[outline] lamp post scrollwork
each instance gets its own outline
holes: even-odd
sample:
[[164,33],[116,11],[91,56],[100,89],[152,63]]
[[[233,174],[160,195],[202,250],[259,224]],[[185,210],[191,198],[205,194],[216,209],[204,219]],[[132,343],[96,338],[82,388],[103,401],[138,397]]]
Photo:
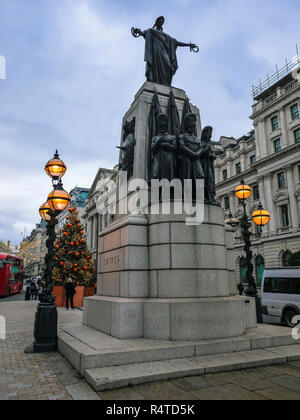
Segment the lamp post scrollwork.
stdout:
[[55,228],[58,223],[57,216],[70,205],[71,199],[68,193],[63,189],[63,185],[61,179],[64,175],[66,171],[66,166],[60,159],[57,150],[53,158],[45,165],[45,171],[52,179],[54,189],[48,196],[48,200],[40,207],[39,212],[41,217],[47,224],[46,230],[47,236],[46,246],[47,248],[47,253],[45,257],[45,268],[42,281],[43,289],[39,296],[39,302],[35,318],[34,337],[35,338],[33,348],[35,353],[51,352],[57,350],[57,309],[55,305],[55,296],[52,295],[54,284],[52,274],[54,261],[56,233]]
[[[240,185],[235,189],[236,196],[240,199],[243,206],[243,216],[239,219],[235,218],[231,212],[230,213],[228,219],[224,222],[228,225],[232,227],[233,231],[240,227],[244,242],[244,248],[246,263],[246,270],[245,279],[248,283],[248,287],[245,292],[245,295],[256,299],[257,315],[258,322],[262,322],[261,304],[258,297],[257,286],[253,273],[254,272],[254,268],[252,260],[253,258],[253,253],[251,248],[252,244],[251,239],[252,234],[251,229],[252,225],[252,221],[257,225],[261,227],[269,223],[271,217],[269,212],[263,209],[262,205],[260,202],[258,209],[249,217],[246,210],[247,204],[247,200],[252,196],[252,188],[242,180]],[[241,296],[244,292],[243,283],[241,278],[238,288]]]

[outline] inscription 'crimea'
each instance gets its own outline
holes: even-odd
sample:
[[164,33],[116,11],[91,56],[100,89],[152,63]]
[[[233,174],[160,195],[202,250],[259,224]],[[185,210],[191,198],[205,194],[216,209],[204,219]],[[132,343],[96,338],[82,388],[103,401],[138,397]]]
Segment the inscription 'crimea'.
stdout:
[[100,255],[100,273],[113,272],[119,271],[124,269],[124,249],[118,249],[120,250],[111,251],[107,253]]
[[103,263],[105,266],[110,265],[117,264],[121,262],[120,255],[112,257],[109,257],[111,258],[106,257],[103,259]]

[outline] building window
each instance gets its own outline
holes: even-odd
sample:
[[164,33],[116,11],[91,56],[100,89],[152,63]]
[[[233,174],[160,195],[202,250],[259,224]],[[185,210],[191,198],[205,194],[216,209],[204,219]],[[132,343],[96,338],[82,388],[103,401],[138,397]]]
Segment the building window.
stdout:
[[286,253],[285,251],[282,257],[282,261],[283,267],[287,267],[291,264],[289,264],[290,257],[291,259],[292,253],[290,251],[286,251]]
[[237,163],[236,166],[236,174],[241,174],[242,170],[241,169],[241,163]]
[[246,259],[243,256],[240,260],[240,278],[242,283],[245,282],[246,275],[247,269]]
[[263,257],[259,255],[256,259],[256,275],[257,283],[260,287],[261,284],[264,272],[265,266],[264,258]]
[[252,165],[256,163],[256,155],[254,155],[250,157],[250,164]]
[[298,130],[294,131],[295,142],[298,143],[300,143],[300,129],[296,129]]
[[223,180],[227,180],[228,178],[228,172],[226,168],[224,171],[223,169]]
[[289,216],[288,205],[286,204],[282,206],[281,207],[281,211],[282,223],[282,227],[288,227],[289,225]]
[[284,172],[280,172],[282,173],[277,174],[278,183],[278,187],[279,189],[283,189],[286,188],[285,176]]
[[297,104],[296,104],[292,106],[291,109],[291,114],[292,120],[295,120],[299,118],[299,109]]
[[225,210],[229,210],[230,208],[230,201],[228,196],[227,195],[224,199],[224,206]]
[[275,153],[277,153],[281,151],[281,143],[280,139],[276,139],[274,142],[274,149]]
[[279,130],[279,123],[278,116],[276,116],[271,119],[272,130],[275,131]]
[[260,198],[259,187],[260,186],[257,185],[253,186],[253,199],[255,200],[259,200]]

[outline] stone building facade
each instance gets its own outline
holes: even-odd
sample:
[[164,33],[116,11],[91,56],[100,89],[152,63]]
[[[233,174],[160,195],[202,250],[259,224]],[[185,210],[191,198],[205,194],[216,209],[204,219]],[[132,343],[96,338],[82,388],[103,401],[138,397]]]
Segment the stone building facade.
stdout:
[[44,261],[46,253],[46,222],[41,221],[41,223],[36,225],[36,228],[32,230],[31,234],[22,241],[19,248],[18,256],[22,257],[24,261],[25,280],[24,284],[27,280],[36,279],[42,276],[43,271],[44,267]]
[[[255,93],[251,118],[254,126],[254,130],[238,139],[222,137],[216,145],[217,158],[215,164],[217,188],[217,196],[223,207],[227,216],[230,210],[239,218],[244,210],[234,192],[236,186],[240,184],[242,177],[253,189],[253,194],[248,203],[248,211],[252,212],[257,209],[259,202],[271,213],[271,222],[261,230],[253,225],[253,248],[256,278],[259,285],[265,267],[279,267],[287,265],[288,258],[290,254],[300,250],[300,66],[293,71],[288,73],[271,85]],[[243,256],[243,243],[241,232],[237,231],[235,249],[237,283],[245,276],[245,262]]]
[[[78,211],[78,215],[80,219],[82,223],[82,214],[84,210],[85,203],[88,196],[90,190],[88,188],[76,187],[70,191],[71,202],[70,206],[72,207],[76,207]],[[68,212],[69,206],[66,210],[59,214],[58,219],[58,230],[61,231],[67,220],[66,218],[70,212]]]
[[108,204],[115,193],[115,183],[117,176],[117,171],[118,167],[116,166],[113,170],[101,168],[98,171],[86,200],[85,206],[81,215],[85,231],[87,241],[87,245],[91,252],[92,257],[97,267],[98,264],[97,258],[98,252],[98,240],[100,232],[106,228],[113,221],[114,217],[111,211],[107,211]]

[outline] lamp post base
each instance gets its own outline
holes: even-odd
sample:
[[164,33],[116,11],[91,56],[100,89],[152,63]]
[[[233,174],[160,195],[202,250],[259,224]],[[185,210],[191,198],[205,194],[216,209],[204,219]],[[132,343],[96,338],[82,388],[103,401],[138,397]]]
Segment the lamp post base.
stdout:
[[258,324],[263,324],[262,307],[261,302],[261,298],[257,296],[256,297],[256,308],[257,320]]
[[34,353],[45,353],[57,351],[57,309],[55,305],[51,304],[39,303],[35,317],[34,336],[35,339],[34,344]]
[[256,306],[257,322],[259,324],[263,324],[262,308],[261,303],[261,299],[257,294],[257,290],[254,288],[250,286],[245,292],[245,294],[246,296],[255,298],[256,302]]

